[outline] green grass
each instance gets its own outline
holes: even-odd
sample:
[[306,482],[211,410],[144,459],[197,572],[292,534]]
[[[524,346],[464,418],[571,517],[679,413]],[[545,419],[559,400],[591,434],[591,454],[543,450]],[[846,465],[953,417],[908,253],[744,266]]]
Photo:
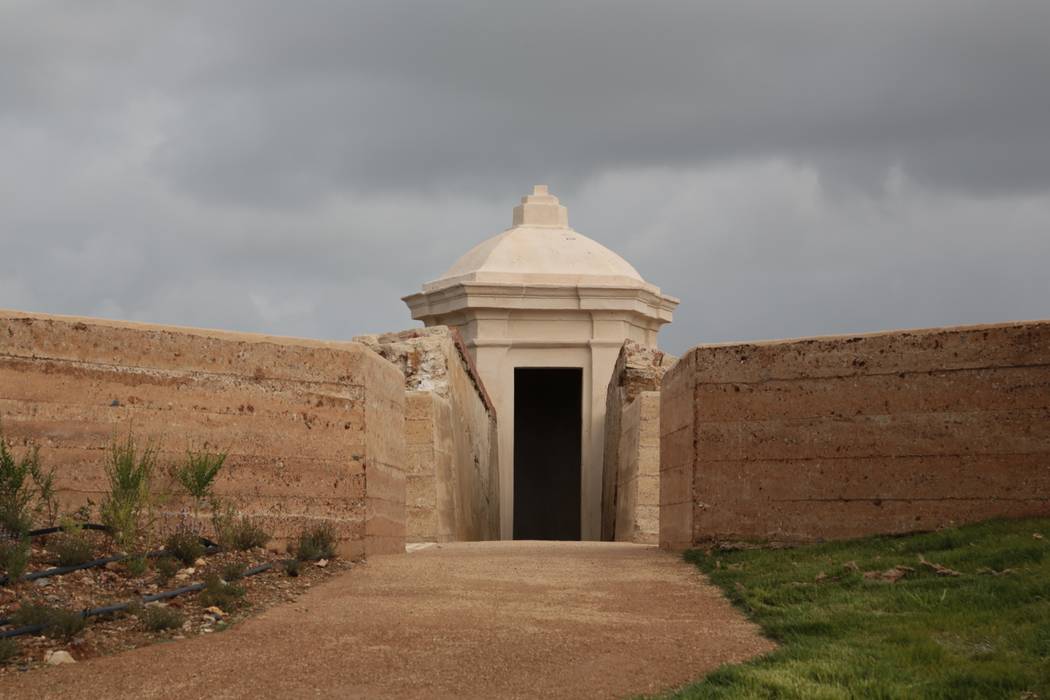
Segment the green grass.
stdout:
[[[772,653],[748,663],[724,666],[673,696],[677,698],[945,698],[1001,698],[1050,699],[1050,518],[991,522],[920,535],[874,538],[785,549],[762,549],[707,553],[695,550],[685,554],[781,647]],[[861,572],[885,571],[897,565],[915,568],[895,583],[865,579]],[[960,572],[960,576],[942,576],[920,563],[920,557]]]

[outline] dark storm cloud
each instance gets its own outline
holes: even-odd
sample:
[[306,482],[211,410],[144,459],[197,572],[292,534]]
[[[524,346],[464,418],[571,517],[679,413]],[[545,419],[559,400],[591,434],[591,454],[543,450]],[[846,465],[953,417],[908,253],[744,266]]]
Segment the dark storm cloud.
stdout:
[[223,5],[224,16],[198,20],[194,28],[222,48],[215,63],[202,64],[174,89],[188,104],[161,166],[183,186],[204,195],[309,194],[333,185],[368,189],[489,184],[493,193],[517,182],[522,171],[575,182],[599,169],[639,165],[694,164],[730,157],[775,154],[813,160],[861,174],[896,164],[941,186],[980,189],[1043,188],[1050,180],[1050,140],[1043,138],[1050,104],[1049,4],[971,3],[689,3],[640,6],[636,3],[583,2],[579,3],[384,3],[358,8],[335,4],[328,13],[306,10],[294,3]]
[[580,230],[623,253],[648,276],[684,301],[667,338],[678,351],[690,342],[1047,315],[1050,182],[1050,2],[723,3],[531,2],[230,2],[0,2],[0,153],[0,305],[332,337],[409,324],[398,297],[437,275],[465,249],[508,224],[510,206],[532,183],[549,181]]
[[5,85],[15,110],[24,102],[46,111],[92,109],[104,114],[152,93],[170,99],[176,109],[152,166],[193,196],[263,203],[305,200],[333,190],[486,186],[492,194],[518,184],[522,171],[575,182],[600,169],[637,165],[694,164],[730,157],[776,154],[811,160],[863,176],[895,164],[940,186],[996,190],[1045,187],[1050,179],[1050,139],[1043,138],[1050,107],[1050,4],[966,2],[853,3],[492,3],[295,3],[254,1],[186,4],[151,12],[136,4],[25,5],[16,22],[5,22]]

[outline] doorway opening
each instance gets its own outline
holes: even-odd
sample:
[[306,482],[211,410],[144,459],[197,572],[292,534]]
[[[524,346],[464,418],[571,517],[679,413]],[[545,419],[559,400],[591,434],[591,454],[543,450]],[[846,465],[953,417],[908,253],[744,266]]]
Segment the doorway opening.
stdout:
[[581,531],[582,368],[514,368],[514,392],[513,539],[558,540],[579,540]]

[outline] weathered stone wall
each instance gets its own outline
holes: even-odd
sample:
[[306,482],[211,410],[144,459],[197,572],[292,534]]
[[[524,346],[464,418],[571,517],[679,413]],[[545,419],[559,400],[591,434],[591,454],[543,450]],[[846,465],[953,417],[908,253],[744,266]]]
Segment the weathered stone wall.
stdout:
[[659,448],[660,392],[646,391],[639,394],[622,412],[616,491],[615,540],[652,544],[658,543],[659,527]]
[[606,405],[603,468],[602,539],[655,543],[658,537],[659,403],[658,398],[661,379],[664,373],[674,362],[675,358],[653,348],[629,340],[621,347],[607,391]]
[[801,541],[920,530],[987,518],[1050,514],[1050,321],[699,347],[688,352],[663,379],[661,398],[660,544],[671,548],[726,538],[753,538]]
[[402,369],[407,389],[405,440],[408,452],[407,497],[407,525],[409,542],[463,541],[499,539],[499,482],[496,414],[482,384],[456,332],[445,326],[356,338]]
[[188,448],[229,451],[227,465],[217,482],[217,493],[236,504],[240,511],[255,516],[279,541],[295,535],[304,524],[322,518],[336,525],[343,555],[403,551],[405,531],[404,494],[404,380],[397,368],[360,344],[326,342],[4,311],[0,311],[0,418],[5,435],[17,444],[38,443],[46,464],[57,466],[60,497],[68,508],[90,499],[97,503],[105,489],[104,468],[112,442],[132,430],[138,439],[156,441],[164,464],[182,458]]

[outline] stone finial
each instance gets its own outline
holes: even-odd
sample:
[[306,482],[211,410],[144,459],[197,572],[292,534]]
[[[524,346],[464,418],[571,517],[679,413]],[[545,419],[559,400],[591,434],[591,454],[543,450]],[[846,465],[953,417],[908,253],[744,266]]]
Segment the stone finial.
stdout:
[[512,226],[545,226],[563,228],[568,228],[567,208],[559,204],[558,198],[550,194],[547,185],[535,185],[532,194],[522,197],[521,202],[513,211]]

